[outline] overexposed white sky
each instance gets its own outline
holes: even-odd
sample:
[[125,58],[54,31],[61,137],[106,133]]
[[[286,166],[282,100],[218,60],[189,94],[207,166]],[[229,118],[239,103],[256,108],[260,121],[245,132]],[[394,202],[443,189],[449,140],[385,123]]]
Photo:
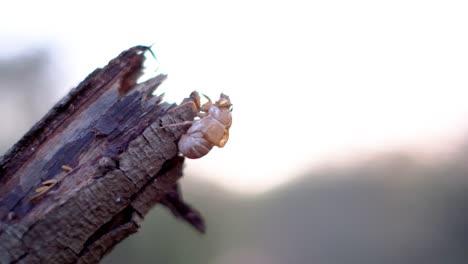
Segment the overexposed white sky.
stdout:
[[65,78],[60,81],[61,96],[97,67],[102,66],[123,50],[137,44],[153,44],[162,71],[170,76],[162,88],[170,101],[179,101],[195,89],[214,98],[221,92],[230,95],[234,105],[231,139],[224,149],[217,149],[202,159],[188,162],[186,177],[202,177],[229,189],[244,192],[266,191],[301,174],[303,170],[326,162],[359,159],[367,153],[399,148],[438,153],[454,145],[466,130],[468,118],[468,15],[468,1],[294,1],[127,1],[9,1],[3,4],[0,19],[0,56],[8,56],[37,45],[52,45],[58,69]]

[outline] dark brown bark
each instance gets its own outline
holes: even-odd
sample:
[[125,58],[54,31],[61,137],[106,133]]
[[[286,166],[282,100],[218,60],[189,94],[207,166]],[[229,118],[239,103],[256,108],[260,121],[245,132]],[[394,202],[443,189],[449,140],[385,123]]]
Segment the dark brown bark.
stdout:
[[[166,76],[160,75],[139,84],[135,82],[141,74],[144,54],[148,47],[136,46],[122,53],[105,67],[95,71],[58,103],[12,148],[0,160],[0,263],[96,263],[119,242],[137,230],[142,219],[151,207],[159,203],[169,207],[176,216],[186,220],[200,231],[204,232],[204,224],[200,214],[182,201],[176,181],[182,176],[183,157],[178,156],[177,142],[188,126],[166,126],[192,120],[198,112],[189,99],[179,106],[161,102],[161,97],[152,95],[153,91],[163,82]],[[43,193],[35,191],[48,180],[57,181],[51,189]],[[73,169],[69,172],[67,166]]]

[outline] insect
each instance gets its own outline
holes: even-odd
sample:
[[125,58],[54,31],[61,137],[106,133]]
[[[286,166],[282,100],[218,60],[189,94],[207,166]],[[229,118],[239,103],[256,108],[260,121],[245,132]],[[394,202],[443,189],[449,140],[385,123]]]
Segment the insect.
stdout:
[[214,104],[207,96],[208,102],[200,106],[200,97],[197,92],[192,92],[191,96],[195,103],[199,112],[200,119],[193,121],[192,125],[180,139],[178,143],[178,147],[181,154],[190,159],[196,159],[204,156],[215,146],[222,148],[227,142],[229,138],[229,132],[232,122],[232,115],[231,117],[232,105],[230,99],[227,95],[221,94],[219,99]]

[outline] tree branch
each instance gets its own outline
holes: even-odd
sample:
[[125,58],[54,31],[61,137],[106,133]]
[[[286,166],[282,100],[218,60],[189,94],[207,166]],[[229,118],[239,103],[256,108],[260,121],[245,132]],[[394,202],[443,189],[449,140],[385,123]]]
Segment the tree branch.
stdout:
[[163,103],[161,97],[151,95],[167,76],[160,75],[140,84],[136,83],[137,78],[141,75],[146,47],[137,46],[123,52],[105,67],[94,71],[77,87],[58,103],[12,148],[0,160],[0,263],[96,263],[119,242],[137,230],[142,219],[151,207],[158,203],[168,206],[175,215],[187,221],[200,231],[204,232],[204,224],[200,214],[182,201],[176,182],[182,175],[183,157],[178,156],[177,142],[188,126],[168,126],[166,125],[192,120],[198,112],[189,98],[179,106]]

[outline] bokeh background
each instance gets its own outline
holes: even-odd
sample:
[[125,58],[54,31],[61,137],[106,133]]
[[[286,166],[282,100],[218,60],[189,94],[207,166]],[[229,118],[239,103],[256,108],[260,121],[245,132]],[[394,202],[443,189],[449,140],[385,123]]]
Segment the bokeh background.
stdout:
[[205,215],[208,228],[206,235],[200,235],[183,222],[178,222],[165,208],[154,208],[146,218],[140,232],[119,244],[103,263],[397,263],[468,263],[468,231],[468,77],[468,4],[464,1],[301,1],[297,0],[281,1],[59,1],[5,1],[2,5],[0,19],[0,153],[5,152],[58,100],[96,68],[104,65],[123,50],[138,44],[152,45],[158,59],[147,58],[147,77],[162,71],[170,76],[157,92],[165,92],[168,101],[179,102],[195,89],[215,99],[221,91],[228,94],[234,103],[232,137],[224,149],[216,149],[203,159],[187,161],[182,187],[185,198]]

